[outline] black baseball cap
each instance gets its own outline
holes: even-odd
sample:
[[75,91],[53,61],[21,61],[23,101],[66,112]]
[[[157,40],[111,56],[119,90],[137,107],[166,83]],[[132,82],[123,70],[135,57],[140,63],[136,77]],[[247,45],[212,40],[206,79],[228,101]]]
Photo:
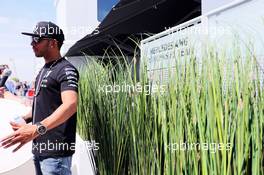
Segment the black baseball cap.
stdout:
[[64,35],[62,30],[55,24],[51,22],[43,21],[42,21],[38,23],[37,24],[33,32],[33,33],[22,32],[23,35],[28,35],[28,36],[44,38],[49,38],[56,39],[58,42],[63,43],[64,39]]

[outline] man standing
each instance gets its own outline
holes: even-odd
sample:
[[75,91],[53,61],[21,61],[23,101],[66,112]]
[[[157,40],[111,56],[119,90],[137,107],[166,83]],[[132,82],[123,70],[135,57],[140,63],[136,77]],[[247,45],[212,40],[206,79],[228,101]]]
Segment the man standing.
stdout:
[[[56,25],[50,22],[39,22],[36,27],[33,33],[21,33],[32,37],[32,41],[31,44],[36,57],[43,57],[45,61],[45,64],[39,73],[36,79],[35,90],[35,95],[31,113],[23,117],[27,123],[23,125],[12,123],[12,127],[16,131],[12,134],[0,140],[1,147],[7,148],[15,144],[20,144],[13,150],[15,151],[22,147],[26,143],[33,140],[32,151],[34,155],[34,160],[36,172],[37,175],[57,175],[61,174],[66,175],[71,175],[71,162],[72,156],[75,150],[76,118],[78,91],[78,84],[79,74],[75,67],[64,58],[61,57],[60,50],[64,40],[64,35],[62,30]],[[28,123],[33,119],[32,124]]]
[[[3,87],[0,87],[0,98],[3,98],[16,101],[24,105],[26,104],[26,101],[25,101],[21,98],[13,94],[15,94],[15,85],[10,82],[9,83],[8,85],[8,80]],[[8,65],[0,65],[0,82],[2,79],[3,73],[4,71],[9,69]],[[11,72],[11,71],[9,70],[10,71],[9,76]]]
[[[10,94],[9,90],[6,86],[5,84],[3,87],[0,87],[0,98],[4,98]],[[3,77],[2,78],[4,70],[8,69],[9,67],[6,65],[0,65],[0,81],[1,81]]]

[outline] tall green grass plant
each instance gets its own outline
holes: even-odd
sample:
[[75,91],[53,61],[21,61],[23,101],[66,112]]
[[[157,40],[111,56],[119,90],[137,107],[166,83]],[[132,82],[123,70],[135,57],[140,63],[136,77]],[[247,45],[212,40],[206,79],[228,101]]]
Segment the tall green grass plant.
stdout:
[[[254,58],[250,53],[242,58],[239,51],[234,52],[231,57],[224,53],[217,53],[212,49],[208,49],[203,55],[201,64],[193,55],[187,60],[176,58],[176,66],[170,74],[170,78],[166,84],[153,84],[148,80],[146,66],[141,66],[141,77],[139,83],[132,79],[130,66],[119,63],[117,66],[109,65],[105,66],[97,62],[92,62],[81,72],[78,114],[78,129],[84,140],[94,140],[99,143],[99,150],[94,153],[99,174],[115,175],[120,174],[146,175],[155,174],[173,175],[178,174],[194,175],[221,174],[225,175],[242,174],[264,174],[263,165],[263,153],[264,91],[262,82],[263,74],[259,70]],[[134,87],[142,87],[136,90],[131,88],[126,90],[118,88],[127,85]],[[150,89],[146,88],[152,85]]]

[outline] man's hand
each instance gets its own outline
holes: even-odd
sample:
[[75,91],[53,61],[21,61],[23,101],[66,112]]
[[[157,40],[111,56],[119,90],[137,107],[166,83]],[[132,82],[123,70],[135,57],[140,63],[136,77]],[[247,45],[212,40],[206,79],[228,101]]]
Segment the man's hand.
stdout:
[[0,98],[4,98],[5,88],[4,87],[0,87]]
[[19,145],[12,151],[14,152],[21,148],[24,145],[38,136],[37,130],[37,126],[36,125],[26,124],[22,126],[17,130],[11,134],[1,139],[0,140],[0,147],[8,148],[14,145],[19,143]]

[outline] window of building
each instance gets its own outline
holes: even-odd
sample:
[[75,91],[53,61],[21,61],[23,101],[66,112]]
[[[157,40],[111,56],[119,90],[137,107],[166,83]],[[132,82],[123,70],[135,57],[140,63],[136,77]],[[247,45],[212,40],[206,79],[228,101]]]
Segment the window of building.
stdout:
[[101,22],[110,11],[111,10],[113,6],[117,4],[119,0],[97,0],[98,4],[97,2],[98,6],[98,12],[97,17],[98,21],[100,21]]

